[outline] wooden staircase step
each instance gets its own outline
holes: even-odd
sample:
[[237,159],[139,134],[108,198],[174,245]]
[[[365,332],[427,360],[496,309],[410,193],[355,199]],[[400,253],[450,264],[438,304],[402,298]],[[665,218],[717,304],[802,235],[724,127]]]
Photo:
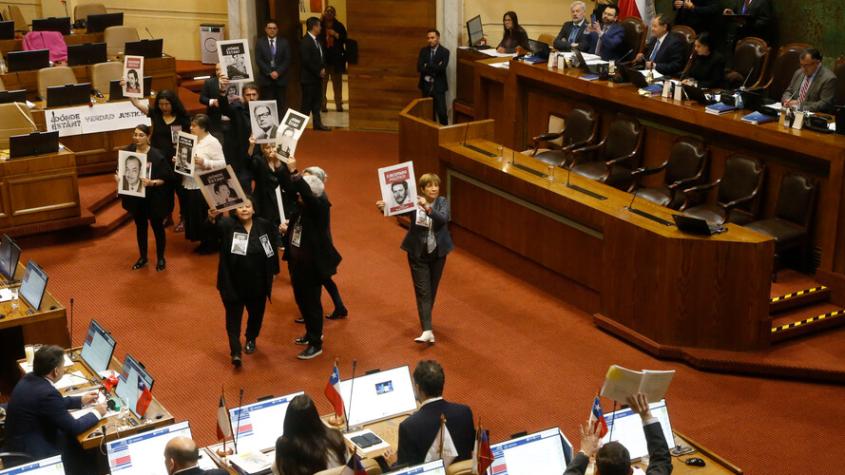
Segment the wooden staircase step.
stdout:
[[774,297],[770,299],[770,314],[773,315],[785,312],[793,309],[810,305],[817,303],[829,301],[830,295],[830,289],[822,285],[817,286],[797,291]]
[[130,214],[123,208],[120,200],[116,200],[96,212],[96,223],[91,227],[95,237],[99,237],[110,233],[117,229],[132,219]]
[[801,336],[822,331],[845,324],[845,309],[829,303],[819,303],[788,312],[772,319],[771,342],[775,343]]

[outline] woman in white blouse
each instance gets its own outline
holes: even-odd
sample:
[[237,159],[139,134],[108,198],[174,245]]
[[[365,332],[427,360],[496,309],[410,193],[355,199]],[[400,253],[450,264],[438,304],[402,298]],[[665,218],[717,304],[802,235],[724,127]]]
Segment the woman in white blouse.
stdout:
[[197,114],[192,118],[190,128],[192,134],[198,136],[198,141],[193,151],[194,171],[194,176],[183,176],[182,185],[185,191],[187,209],[183,210],[185,233],[186,238],[191,241],[200,241],[200,245],[193,251],[202,254],[213,253],[216,249],[213,239],[213,233],[209,233],[205,226],[208,210],[208,206],[202,195],[196,175],[211,170],[224,168],[226,164],[221,144],[215,137],[208,133],[209,119],[206,114]]

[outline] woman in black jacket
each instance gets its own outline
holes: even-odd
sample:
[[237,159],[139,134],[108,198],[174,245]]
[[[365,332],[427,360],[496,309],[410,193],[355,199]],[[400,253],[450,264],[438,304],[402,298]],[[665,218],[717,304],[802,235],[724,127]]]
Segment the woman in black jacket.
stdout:
[[497,48],[497,52],[502,53],[515,53],[518,46],[527,51],[530,51],[527,34],[523,27],[519,26],[517,14],[512,11],[508,11],[503,16],[503,22],[504,32],[503,37]]
[[276,440],[276,457],[273,468],[273,472],[278,475],[310,475],[331,468],[343,466],[347,458],[347,451],[342,434],[336,429],[327,427],[320,419],[314,401],[307,395],[303,394],[294,397],[287,409],[283,425],[283,435]]
[[280,242],[278,226],[266,220],[255,216],[254,206],[251,196],[245,204],[233,211],[233,217],[221,217],[217,211],[209,209],[209,221],[215,224],[221,239],[217,284],[226,313],[226,329],[229,341],[231,361],[236,368],[241,367],[241,345],[239,337],[244,308],[246,308],[248,315],[245,337],[246,341],[244,350],[248,355],[256,351],[256,340],[261,330],[266,302],[270,298],[274,276],[280,271],[277,252]]
[[150,178],[141,178],[145,189],[146,197],[140,197],[121,195],[123,208],[130,212],[135,222],[136,228],[136,236],[140,257],[132,267],[133,271],[148,265],[148,221],[152,228],[156,243],[157,271],[163,271],[166,266],[164,255],[165,251],[166,239],[164,224],[165,219],[172,211],[173,207],[172,192],[178,178],[171,168],[169,163],[159,150],[150,145],[150,129],[147,125],[141,124],[134,129],[133,136],[133,142],[124,150],[147,154],[147,163],[150,168]]
[[703,89],[716,89],[722,87],[725,81],[725,59],[720,53],[712,48],[712,39],[709,33],[703,32],[696,39],[694,43],[694,54],[691,65],[683,75],[683,83],[693,85]]

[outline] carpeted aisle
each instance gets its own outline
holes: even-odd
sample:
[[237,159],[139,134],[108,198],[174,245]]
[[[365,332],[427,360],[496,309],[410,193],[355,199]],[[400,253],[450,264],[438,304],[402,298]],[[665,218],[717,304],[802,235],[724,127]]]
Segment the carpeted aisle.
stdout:
[[299,148],[300,167],[322,165],[330,176],[326,187],[333,204],[334,241],[344,257],[336,280],[351,313],[348,321],[326,322],[324,355],[307,363],[294,359],[300,348],[291,343],[304,329],[292,321],[297,316],[286,269],[278,277],[256,354],[245,357],[244,368],[235,373],[229,364],[221,304],[215,286],[217,256],[197,256],[189,252],[194,247],[168,229],[168,270],[158,275],[151,266],[135,273],[128,270],[137,257],[132,224],[102,239],[78,242],[69,237],[56,246],[41,238],[21,240],[25,259],[36,259],[50,275],[50,291],[65,303],[74,296],[76,304],[75,343],[80,343],[89,319],[96,318],[117,337],[119,357],[128,352],[139,358],[156,378],[154,393],[179,420],[189,419],[196,438],[203,444],[214,442],[215,412],[221,382],[225,387],[230,406],[235,404],[239,387],[244,387],[247,403],[267,394],[280,395],[303,389],[314,397],[323,413],[330,409],[322,394],[334,357],[340,358],[342,378],[349,378],[351,361],[357,358],[359,370],[410,365],[423,358],[439,359],[447,371],[446,398],[468,403],[491,430],[494,443],[518,431],[560,426],[577,447],[577,427],[586,417],[609,364],[617,363],[630,368],[677,369],[668,397],[674,427],[742,467],[748,473],[838,473],[841,469],[841,434],[845,415],[843,387],[712,374],[696,371],[682,365],[658,361],[594,328],[589,316],[460,249],[449,256],[434,315],[437,344],[429,349],[411,342],[419,333],[410,275],[400,243],[405,231],[377,211],[373,203],[379,198],[375,168],[396,162],[398,137],[393,134],[334,131],[330,133],[307,132]]

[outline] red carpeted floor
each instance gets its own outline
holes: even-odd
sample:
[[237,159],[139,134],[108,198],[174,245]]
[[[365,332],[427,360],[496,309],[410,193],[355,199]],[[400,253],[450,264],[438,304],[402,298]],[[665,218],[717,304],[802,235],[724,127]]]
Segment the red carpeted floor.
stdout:
[[[615,363],[631,368],[674,369],[678,371],[668,394],[673,426],[751,473],[841,473],[844,387],[706,373],[678,364],[659,361],[596,329],[588,315],[460,249],[450,255],[433,316],[438,343],[429,349],[411,342],[419,332],[409,271],[399,244],[405,231],[378,213],[373,203],[379,198],[375,168],[397,162],[397,135],[349,132],[307,133],[299,149],[300,166],[321,165],[329,174],[327,189],[333,203],[333,231],[336,244],[344,258],[336,280],[351,312],[348,321],[326,322],[324,355],[307,363],[294,359],[300,348],[291,343],[304,329],[292,321],[297,316],[286,270],[278,277],[256,354],[247,357],[240,373],[230,369],[223,322],[223,310],[214,287],[217,257],[190,254],[192,246],[168,229],[168,270],[158,275],[151,267],[134,273],[128,270],[137,257],[132,224],[98,240],[39,238],[21,240],[25,259],[36,259],[50,273],[50,291],[63,301],[76,298],[75,342],[79,343],[89,319],[96,318],[112,331],[118,342],[117,356],[129,352],[141,360],[157,379],[154,393],[179,420],[190,420],[196,439],[204,444],[213,442],[216,406],[221,383],[225,386],[229,403],[234,404],[241,386],[248,402],[267,394],[281,395],[303,389],[315,397],[322,412],[329,412],[329,405],[321,395],[334,357],[340,357],[342,376],[348,379],[351,360],[357,358],[360,370],[410,365],[423,358],[437,359],[446,367],[446,398],[468,403],[492,431],[492,441],[502,440],[512,433],[558,425],[577,446],[577,425],[585,419],[608,366]],[[830,341],[839,350],[845,343],[845,332]]]

